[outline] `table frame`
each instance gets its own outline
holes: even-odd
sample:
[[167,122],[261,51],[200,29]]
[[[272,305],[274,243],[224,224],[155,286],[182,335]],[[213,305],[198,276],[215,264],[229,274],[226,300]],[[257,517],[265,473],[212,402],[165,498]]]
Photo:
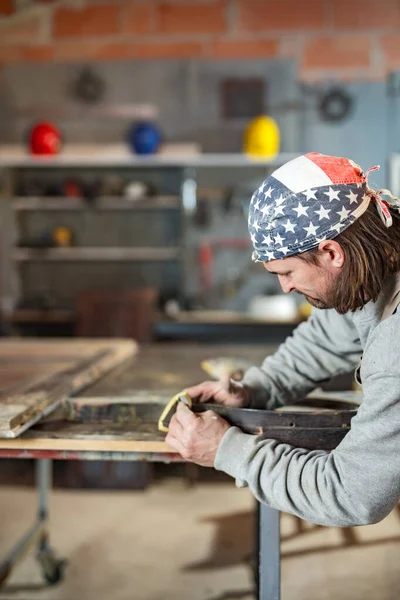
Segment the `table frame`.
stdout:
[[[62,580],[65,562],[57,557],[52,548],[49,541],[50,534],[48,524],[49,517],[48,502],[52,481],[51,472],[52,460],[113,460],[161,462],[165,463],[182,462],[180,454],[167,453],[125,452],[109,452],[105,451],[87,452],[43,450],[15,449],[0,449],[0,458],[11,458],[34,459],[36,463],[36,485],[38,502],[37,515],[35,522],[22,538],[17,542],[0,563],[0,585],[5,582],[15,566],[31,548],[37,546],[37,558],[41,568],[44,579],[50,584],[55,584]],[[258,504],[258,554],[259,564],[257,582],[257,600],[280,600],[280,512],[262,504]]]

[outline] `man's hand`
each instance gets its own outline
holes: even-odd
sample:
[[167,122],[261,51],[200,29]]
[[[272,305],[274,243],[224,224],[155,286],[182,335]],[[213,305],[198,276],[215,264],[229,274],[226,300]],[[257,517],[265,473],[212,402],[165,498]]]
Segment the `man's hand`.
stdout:
[[239,382],[234,382],[228,376],[216,381],[207,381],[186,389],[194,403],[213,403],[221,405],[239,408],[243,408],[248,407],[250,402],[249,391],[244,385]]
[[181,402],[178,402],[177,410],[170,423],[166,441],[170,447],[179,452],[184,459],[202,466],[213,467],[218,448],[223,436],[230,426],[226,421],[212,411],[207,411],[198,415],[194,414],[188,407]]

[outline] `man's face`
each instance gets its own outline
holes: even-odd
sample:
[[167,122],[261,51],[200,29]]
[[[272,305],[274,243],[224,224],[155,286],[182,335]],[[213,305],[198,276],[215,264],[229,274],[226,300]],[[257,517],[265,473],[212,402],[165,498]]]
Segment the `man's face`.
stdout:
[[335,308],[334,291],[340,276],[340,271],[333,271],[314,264],[305,262],[297,257],[289,257],[278,260],[273,260],[263,263],[266,270],[271,273],[276,274],[279,280],[283,292],[288,293],[295,291],[300,294],[304,295],[305,299],[314,307],[324,309]]

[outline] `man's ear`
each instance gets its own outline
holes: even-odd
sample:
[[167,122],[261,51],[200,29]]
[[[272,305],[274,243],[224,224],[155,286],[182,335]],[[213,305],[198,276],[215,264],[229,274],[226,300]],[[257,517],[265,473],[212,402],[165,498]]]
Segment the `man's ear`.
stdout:
[[343,267],[345,261],[345,257],[343,249],[339,243],[334,240],[325,240],[319,243],[318,249],[320,253],[319,258],[320,258],[321,266],[332,269],[339,269]]

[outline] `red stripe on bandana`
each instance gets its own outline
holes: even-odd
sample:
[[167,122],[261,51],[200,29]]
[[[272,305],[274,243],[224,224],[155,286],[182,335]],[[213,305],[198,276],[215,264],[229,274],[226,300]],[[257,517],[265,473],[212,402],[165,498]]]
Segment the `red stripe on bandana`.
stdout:
[[365,182],[365,176],[361,169],[357,165],[346,158],[336,157],[323,155],[319,153],[314,152],[304,155],[325,172],[327,176],[331,179],[333,184],[344,184],[361,183]]

